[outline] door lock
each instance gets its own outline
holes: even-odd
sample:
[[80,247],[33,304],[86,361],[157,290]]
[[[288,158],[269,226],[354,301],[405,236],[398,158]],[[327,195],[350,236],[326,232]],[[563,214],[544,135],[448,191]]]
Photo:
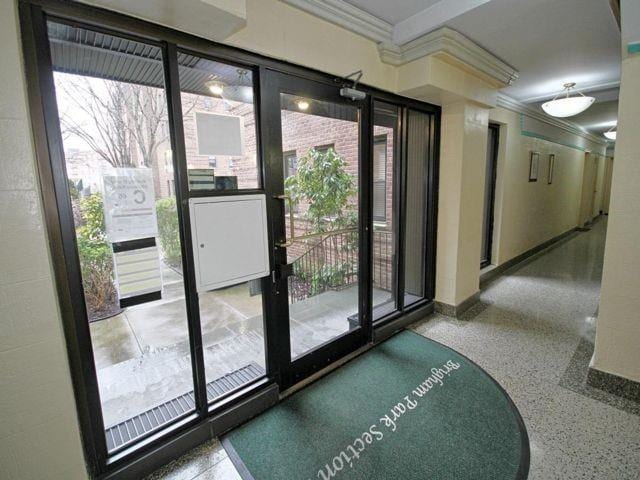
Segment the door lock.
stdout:
[[272,271],[272,282],[275,283],[283,279],[285,279],[292,275],[293,275],[293,264],[282,264],[280,265],[276,265],[275,270]]

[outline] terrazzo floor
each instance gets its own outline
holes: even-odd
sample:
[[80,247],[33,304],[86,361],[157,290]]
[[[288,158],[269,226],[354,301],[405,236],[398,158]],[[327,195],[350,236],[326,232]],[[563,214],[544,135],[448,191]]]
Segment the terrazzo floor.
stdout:
[[[562,242],[506,272],[483,288],[479,304],[458,320],[435,313],[412,327],[416,332],[452,347],[473,360],[488,372],[507,390],[523,416],[529,433],[531,450],[530,479],[640,479],[640,405],[585,385],[587,368],[593,346],[607,221],[601,219],[590,231],[574,234]],[[240,478],[219,442],[215,440],[203,445],[151,475],[148,479],[225,480]]]

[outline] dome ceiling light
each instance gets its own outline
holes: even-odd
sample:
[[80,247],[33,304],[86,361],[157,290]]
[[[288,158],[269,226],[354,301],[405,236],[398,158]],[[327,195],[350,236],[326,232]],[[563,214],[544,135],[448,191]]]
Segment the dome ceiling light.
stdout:
[[608,139],[614,141],[616,140],[617,132],[616,128],[618,126],[617,125],[613,125],[608,131],[604,132],[604,136]]
[[236,85],[225,85],[222,95],[223,99],[244,103],[253,103],[253,89],[249,75],[249,71],[244,69],[239,68],[236,70],[237,76]]
[[221,82],[214,80],[209,81],[205,82],[205,85],[213,95],[217,96],[221,96],[223,92],[224,88],[224,86]]
[[[555,117],[570,117],[578,114],[584,111],[594,103],[595,98],[583,95],[580,91],[574,90],[579,94],[578,96],[570,97],[571,90],[576,86],[575,82],[565,83],[563,91],[551,100],[542,104],[542,109],[548,114]],[[566,96],[559,98],[562,95],[566,90]]]
[[215,76],[211,79],[205,82],[204,85],[212,95],[227,100],[244,103],[253,103],[253,88],[251,84],[251,78],[248,77],[249,71],[242,69],[237,69],[237,79],[231,85],[220,80]]

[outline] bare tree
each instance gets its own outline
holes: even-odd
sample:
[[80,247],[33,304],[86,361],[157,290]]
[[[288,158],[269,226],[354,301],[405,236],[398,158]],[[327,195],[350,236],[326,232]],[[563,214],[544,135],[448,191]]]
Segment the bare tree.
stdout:
[[[152,164],[157,147],[168,138],[162,131],[161,125],[167,118],[166,101],[162,90],[157,88],[115,81],[103,80],[100,86],[85,77],[65,77],[58,79],[57,84],[64,92],[72,108],[61,116],[61,126],[65,136],[73,135],[82,140],[96,153],[114,167],[123,167],[148,166]],[[136,161],[139,153],[140,161]]]
[[[84,141],[92,150],[114,167],[133,167],[131,138],[127,116],[129,99],[128,93],[120,82],[105,81],[103,90],[97,91],[94,84],[84,77],[65,77],[56,83],[63,90],[71,106],[71,112],[64,112],[61,118],[62,131],[65,136],[73,135]],[[83,117],[87,117],[86,123]]]
[[[73,135],[82,140],[96,153],[114,167],[120,168],[153,165],[157,149],[162,143],[168,140],[168,130],[161,127],[167,120],[167,103],[163,89],[154,87],[117,81],[92,79],[86,77],[65,75],[56,79],[56,86],[62,90],[71,106],[70,112],[64,112],[61,117],[62,134],[66,137]],[[185,116],[196,106],[198,96],[193,96],[183,110]]]
[[151,166],[155,157],[156,150],[159,145],[167,140],[167,134],[162,132],[161,125],[167,119],[166,103],[166,99],[162,90],[152,87],[136,85],[128,85],[131,92],[131,102],[129,116],[131,121],[130,126],[131,133],[142,158],[142,162],[144,166]]

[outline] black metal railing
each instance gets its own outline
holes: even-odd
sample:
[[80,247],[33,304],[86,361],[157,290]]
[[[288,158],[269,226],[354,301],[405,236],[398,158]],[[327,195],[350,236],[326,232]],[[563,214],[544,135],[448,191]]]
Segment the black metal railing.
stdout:
[[[292,262],[293,272],[288,278],[289,300],[291,304],[330,290],[339,291],[358,282],[358,234],[355,230],[333,234],[329,233],[316,243],[310,246],[306,252]],[[391,231],[385,230],[375,230],[373,234],[373,279],[374,287],[391,292],[393,280],[393,236]]]

